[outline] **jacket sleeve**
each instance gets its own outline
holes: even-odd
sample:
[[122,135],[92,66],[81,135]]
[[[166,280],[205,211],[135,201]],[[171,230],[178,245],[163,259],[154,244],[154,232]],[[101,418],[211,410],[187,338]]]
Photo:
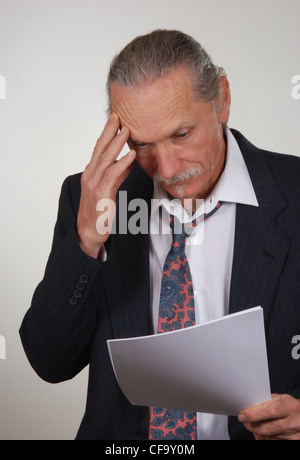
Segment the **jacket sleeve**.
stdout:
[[76,217],[80,194],[80,175],[75,175],[66,179],[62,187],[51,252],[46,267],[43,279],[37,287],[34,293],[31,305],[24,318],[20,330],[20,337],[27,356],[33,368],[42,379],[54,383],[71,379],[89,363],[90,345],[96,324],[96,314],[99,301],[92,293],[96,281],[99,277],[103,264],[85,254],[80,248],[77,240],[76,229]]

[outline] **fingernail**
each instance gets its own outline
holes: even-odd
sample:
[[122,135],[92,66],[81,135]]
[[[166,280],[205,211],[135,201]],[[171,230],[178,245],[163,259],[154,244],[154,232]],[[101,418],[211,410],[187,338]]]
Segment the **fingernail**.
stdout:
[[238,415],[238,419],[241,423],[245,422],[246,418],[244,414],[240,414]]
[[127,134],[128,132],[128,128],[125,126],[124,125],[121,129],[120,134],[123,135]]
[[110,121],[114,121],[118,119],[118,117],[116,113],[115,112],[111,112],[109,118]]

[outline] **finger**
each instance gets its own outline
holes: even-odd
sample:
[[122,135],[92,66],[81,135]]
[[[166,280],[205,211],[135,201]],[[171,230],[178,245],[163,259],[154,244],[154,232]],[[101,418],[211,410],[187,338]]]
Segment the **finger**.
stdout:
[[251,427],[246,427],[248,430],[252,432],[256,440],[298,440],[300,439],[300,435],[298,431],[288,430],[278,432],[268,428],[260,430],[256,430]]
[[129,174],[131,170],[133,161],[134,161],[136,154],[134,150],[132,150],[118,161],[116,162],[106,170],[102,178],[101,183],[101,194],[106,196],[111,195],[115,196],[120,186]]
[[115,136],[111,142],[107,147],[99,156],[98,164],[99,166],[102,164],[106,167],[109,165],[114,163],[121,152],[127,141],[130,133],[128,128],[126,127],[122,127],[121,131]]
[[85,172],[88,176],[90,181],[89,182],[91,188],[97,187],[106,171],[110,166],[114,165],[118,157],[122,150],[125,145],[129,135],[129,130],[125,126],[111,142],[104,152],[103,152],[97,157],[93,157],[93,161],[88,165]]
[[254,434],[257,439],[266,437],[273,439],[297,439],[300,432],[299,414],[300,405],[299,401],[289,395],[272,395],[272,401],[254,407],[241,412],[239,415],[239,420],[243,422],[246,428]]
[[270,401],[249,408],[240,412],[238,416],[239,421],[243,423],[257,423],[276,419],[285,417],[289,414],[285,404],[282,404],[282,400],[280,397],[276,397]]
[[[128,153],[129,154],[133,156],[130,158],[130,162],[126,168],[127,169],[123,169],[119,175],[117,184],[116,184],[118,189],[125,180],[129,175],[131,171],[133,166],[133,162],[136,156],[136,152],[133,150]],[[119,162],[120,161],[116,162],[119,163]]]
[[117,134],[120,124],[119,118],[116,113],[111,113],[103,130],[99,138],[96,143],[92,156],[91,163],[95,162],[101,154],[108,146]]
[[295,431],[290,428],[288,424],[288,419],[278,419],[278,420],[261,423],[257,423],[251,424],[246,423],[245,426],[248,431],[252,432],[256,439],[266,439],[270,438],[275,439],[275,438],[280,439],[278,438],[286,439],[290,435],[294,434]]

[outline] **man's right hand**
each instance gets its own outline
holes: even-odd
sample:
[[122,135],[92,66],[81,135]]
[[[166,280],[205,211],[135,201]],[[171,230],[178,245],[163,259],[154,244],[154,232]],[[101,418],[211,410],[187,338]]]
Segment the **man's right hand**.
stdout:
[[77,221],[77,232],[81,249],[92,257],[97,258],[102,245],[108,238],[111,230],[107,229],[106,233],[97,231],[96,227],[97,219],[106,211],[97,211],[97,205],[100,200],[112,200],[115,205],[116,197],[119,187],[129,174],[132,168],[132,164],[135,158],[135,152],[131,150],[128,154],[124,156],[118,161],[116,160],[124,146],[129,136],[129,131],[127,127],[123,127],[119,133],[120,119],[114,112],[110,116],[100,137],[97,142],[90,162],[85,169],[82,175],[81,182],[81,196],[78,216]]

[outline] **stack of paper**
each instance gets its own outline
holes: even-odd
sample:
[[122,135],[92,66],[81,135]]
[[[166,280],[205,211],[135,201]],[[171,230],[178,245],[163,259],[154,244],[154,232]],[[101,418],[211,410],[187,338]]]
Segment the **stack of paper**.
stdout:
[[107,341],[110,355],[117,380],[123,392],[133,405],[154,406],[183,410],[230,415],[236,415],[243,409],[267,401],[271,399],[262,307],[256,307],[204,324],[172,332],[143,337]]

